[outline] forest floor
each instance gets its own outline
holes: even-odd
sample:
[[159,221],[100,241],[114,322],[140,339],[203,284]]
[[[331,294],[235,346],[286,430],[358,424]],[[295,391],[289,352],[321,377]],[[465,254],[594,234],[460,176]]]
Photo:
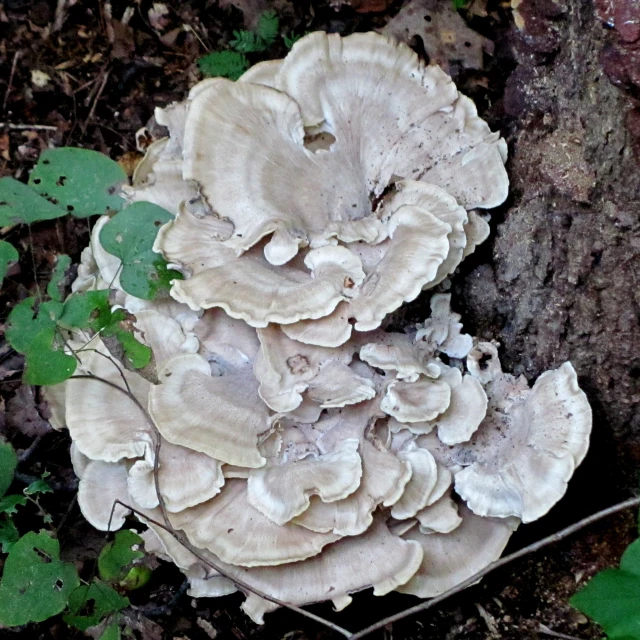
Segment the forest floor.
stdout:
[[[430,62],[438,62],[453,76],[461,91],[474,99],[481,116],[509,142],[512,192],[507,203],[492,213],[492,237],[451,280],[469,333],[501,341],[507,370],[533,376],[570,358],[594,406],[594,446],[560,504],[539,522],[515,533],[507,551],[514,550],[635,493],[640,455],[640,348],[638,271],[640,250],[640,181],[637,154],[640,143],[640,113],[634,103],[640,96],[640,26],[637,3],[577,0],[522,0],[516,15],[508,2],[473,0],[457,12],[449,0],[353,0],[338,8],[320,0],[191,0],[163,5],[167,12],[148,1],[6,0],[0,7],[0,175],[25,180],[42,150],[56,146],[81,146],[107,153],[130,172],[142,155],[136,150],[135,133],[152,118],[154,107],[182,99],[201,76],[196,61],[207,52],[226,49],[235,29],[252,26],[265,8],[277,12],[282,36],[323,30],[345,34],[373,29],[394,31]],[[566,601],[596,571],[615,564],[635,532],[635,513],[617,515],[500,571],[427,613],[396,624],[371,638],[451,640],[550,638],[600,639],[603,633]],[[19,483],[49,471],[54,493],[43,496],[42,506],[53,516],[64,558],[88,570],[105,539],[82,519],[75,497],[77,482],[70,465],[68,434],[50,429],[48,409],[38,389],[20,385],[23,360],[5,342],[0,326],[0,431],[20,453]],[[197,601],[181,594],[182,574],[161,562],[148,585],[131,595],[139,638],[244,640],[337,638],[287,610],[269,614],[265,628],[254,625],[239,611],[240,595]],[[11,269],[0,293],[0,324],[15,304],[48,281],[57,254],[66,253],[76,261],[89,238],[90,222],[69,217],[0,231],[20,252],[20,262]],[[354,631],[417,602],[412,597],[396,595],[377,600],[366,592],[342,613],[332,613],[329,604],[312,608]],[[0,638],[73,639],[76,634],[56,618],[27,628],[0,630]],[[398,324],[425,319],[427,306],[422,296],[397,318]],[[285,39],[279,37],[267,53],[249,55],[251,62],[286,55]],[[37,517],[27,511],[16,520],[23,532],[37,525]],[[635,22],[623,19],[626,6],[636,13]]]

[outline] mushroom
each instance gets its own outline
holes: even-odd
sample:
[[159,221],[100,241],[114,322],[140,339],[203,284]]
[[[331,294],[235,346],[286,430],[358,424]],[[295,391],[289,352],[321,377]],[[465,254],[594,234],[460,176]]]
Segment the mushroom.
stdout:
[[323,547],[341,537],[332,533],[318,533],[292,523],[277,524],[252,507],[248,500],[247,483],[240,479],[229,479],[220,493],[209,501],[171,515],[171,523],[177,529],[181,529],[195,546],[208,550],[225,562],[236,565],[251,567],[274,565],[300,561],[320,553]]
[[395,590],[425,598],[435,597],[458,585],[499,558],[513,532],[519,525],[518,518],[494,518],[480,517],[462,505],[460,510],[462,522],[450,532],[425,534],[414,528],[402,535],[404,539],[419,543],[423,551],[423,558],[420,568],[406,584],[400,586]]
[[[567,362],[557,369],[543,373],[537,380],[530,392],[524,393],[510,380],[511,376],[498,374],[499,362],[481,373],[485,380],[490,372],[497,377],[488,385],[489,407],[487,416],[468,445],[459,445],[467,459],[465,468],[455,475],[455,489],[474,512],[482,516],[517,516],[525,523],[541,518],[564,495],[568,481],[586,453],[592,422],[591,411],[584,392],[579,389],[576,373],[571,364]],[[517,395],[514,399],[508,395],[515,386]]]
[[309,507],[311,496],[315,494],[322,502],[329,503],[344,499],[359,487],[362,474],[361,458],[358,452],[359,439],[349,438],[340,442],[332,452],[324,454],[304,451],[299,458],[295,453],[296,447],[283,447],[281,456],[272,463],[258,469],[252,469],[249,474],[247,485],[249,503],[277,524],[282,525],[302,513]]
[[[258,328],[270,322],[282,324],[290,337],[321,346],[336,346],[350,337],[350,318],[359,332],[377,328],[385,316],[455,270],[470,242],[478,243],[486,232],[484,221],[475,214],[472,222],[463,207],[494,206],[506,198],[505,145],[478,117],[471,101],[459,95],[450,79],[436,67],[425,67],[408,47],[376,34],[355,34],[346,38],[314,32],[299,41],[284,60],[258,65],[235,84],[220,78],[206,80],[195,86],[173,120],[174,149],[182,149],[183,179],[197,183],[206,202],[204,215],[190,215],[184,206],[160,233],[155,246],[173,264],[181,265],[187,278],[174,283],[171,295],[195,309],[218,307]],[[451,172],[463,165],[473,171],[472,187]],[[257,146],[270,151],[257,157],[250,151]],[[377,202],[389,185],[392,191]],[[323,325],[314,332],[313,322]]]
[[184,354],[175,356],[166,362],[157,375],[161,383],[151,388],[149,396],[149,411],[159,431],[168,441],[208,455],[225,463],[248,467],[260,467],[266,462],[258,449],[258,435],[269,429],[268,411],[258,396],[257,383],[249,366],[235,368],[213,375],[211,366],[204,357],[197,354]]
[[[569,477],[585,455],[591,426],[590,410],[569,362],[541,376],[531,390],[526,380],[502,372],[496,344],[476,341],[465,332],[448,294],[433,294],[427,320],[400,333],[382,330],[390,314],[448,277],[488,234],[487,216],[473,209],[497,206],[507,196],[506,145],[477,115],[474,105],[437,66],[425,66],[409,48],[377,34],[330,35],[315,32],[300,39],[285,59],[255,65],[236,83],[213,77],[195,85],[186,101],[155,112],[170,135],[152,144],[123,195],[131,202],[145,200],[164,206],[174,217],[159,229],[153,248],[185,277],[172,283],[171,296],[144,302],[119,289],[120,262],[102,248],[98,234],[108,217],[98,220],[73,290],[109,289],[131,314],[136,336],[152,349],[153,365],[140,372],[124,370],[98,335],[67,343],[77,353],[79,376],[51,390],[53,424],[70,429],[73,465],[80,478],[79,505],[89,521],[101,529],[121,527],[130,510],[150,528],[144,535],[148,550],[176,564],[187,577],[194,598],[232,594],[237,579],[248,596],[242,608],[258,623],[276,606],[249,588],[299,606],[329,600],[339,610],[349,605],[352,593],[373,586],[375,596],[394,590],[430,598],[467,579],[499,556],[517,525],[540,517],[563,495]],[[179,535],[158,526],[165,519]]]

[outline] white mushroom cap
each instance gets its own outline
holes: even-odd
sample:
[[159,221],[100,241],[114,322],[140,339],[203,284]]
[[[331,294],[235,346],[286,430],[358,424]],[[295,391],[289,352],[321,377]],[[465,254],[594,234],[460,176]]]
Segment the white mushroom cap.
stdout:
[[247,498],[247,482],[239,479],[229,479],[219,494],[210,501],[171,515],[171,522],[176,529],[182,529],[192,543],[199,548],[207,549],[224,561],[236,565],[251,567],[282,564],[300,561],[320,553],[323,547],[340,537],[330,533],[317,533],[293,524],[277,525],[250,505]]
[[210,309],[204,313],[199,322],[192,328],[200,343],[200,354],[206,357],[210,362],[214,361],[227,366],[240,367],[245,364],[253,362],[260,348],[260,343],[256,330],[239,320],[230,317],[220,309]]
[[82,477],[79,484],[78,493],[78,503],[84,516],[92,526],[101,531],[113,531],[119,529],[123,526],[126,517],[130,512],[127,508],[120,505],[115,505],[115,501],[119,500],[126,505],[130,505],[131,501],[127,487],[127,470],[124,464],[112,464],[97,460],[91,460],[82,471]]
[[294,522],[313,531],[324,532],[332,531],[337,534],[345,536],[357,536],[366,531],[373,521],[373,512],[379,505],[390,506],[394,504],[400,499],[411,476],[411,467],[408,462],[399,460],[393,453],[364,439],[361,446],[362,466],[363,473],[359,488],[345,499],[329,503],[325,503],[315,497],[311,499],[310,505]]
[[473,345],[473,340],[470,335],[461,333],[462,325],[459,321],[462,316],[451,311],[450,306],[451,294],[434,294],[430,301],[431,315],[418,330],[415,337],[416,343],[424,343],[433,349],[454,358],[466,358]]
[[282,325],[283,332],[292,339],[303,343],[326,347],[339,347],[348,341],[352,333],[352,326],[349,321],[350,315],[349,303],[344,301],[339,303],[333,312],[325,317],[313,320],[302,320],[290,324]]
[[183,208],[174,219],[162,227],[155,241],[154,249],[162,253],[169,262],[179,265],[190,276],[183,280],[174,281],[171,293],[175,299],[186,304],[194,310],[219,306],[231,316],[243,320],[254,327],[265,327],[269,322],[292,323],[302,319],[323,317],[331,313],[339,302],[353,295],[352,289],[363,281],[364,277],[359,259],[344,247],[328,245],[309,251],[304,258],[287,265],[275,267],[266,261],[259,246],[238,258],[226,239],[228,222],[211,215],[198,217]]
[[185,334],[179,322],[155,310],[149,309],[136,312],[134,325],[140,333],[142,341],[152,350],[154,360],[157,366],[161,366],[172,357],[178,354],[198,351],[198,342],[193,335],[189,336]]
[[412,423],[432,420],[445,411],[449,407],[451,395],[451,387],[443,380],[435,379],[435,380],[424,377],[414,382],[393,381],[388,385],[386,393],[380,404],[382,410],[389,415],[404,423]]
[[90,245],[92,255],[98,270],[97,279],[95,288],[99,289],[106,288],[110,288],[121,289],[119,276],[122,266],[121,260],[117,257],[105,250],[99,240],[100,234],[105,225],[109,222],[110,217],[106,215],[98,218],[92,230]]
[[[186,124],[183,173],[185,178],[196,180],[210,205],[218,214],[230,220],[236,229],[227,244],[241,253],[267,235],[276,232],[277,251],[267,243],[264,254],[277,265],[296,255],[298,248],[324,237],[332,212],[338,220],[362,217],[362,211],[369,213],[368,197],[357,167],[349,164],[347,157],[326,154],[316,155],[304,148],[304,129],[298,105],[285,93],[262,85],[220,80],[196,87],[191,91]],[[268,160],[252,151],[257,147],[269,150]],[[210,143],[214,134],[215,144]]]
[[490,228],[488,222],[475,211],[468,211],[468,221],[464,226],[465,233],[467,238],[467,242],[463,252],[463,258],[464,258],[473,253],[478,245],[484,242],[488,237],[490,233]]
[[49,408],[50,412],[49,422],[55,430],[63,430],[66,426],[65,408],[66,402],[66,385],[64,382],[54,385],[50,385],[41,387],[41,392]]
[[[142,458],[153,443],[154,429],[146,420],[143,413],[126,394],[98,380],[72,378],[66,381],[66,424],[78,450],[93,460],[116,462],[123,458]],[[95,338],[82,350],[76,352],[81,361],[81,368],[117,386],[123,386],[123,376],[133,395],[144,408],[147,403],[150,383],[140,376],[124,369],[111,356],[99,339]]]
[[[161,444],[158,468],[158,481],[161,493],[168,511],[177,512],[206,501],[218,494],[224,483],[224,477],[222,471],[222,463],[204,454],[171,443],[165,440]],[[129,494],[143,508],[153,508],[159,505],[154,476],[154,461],[148,457],[134,463],[129,472],[127,481]]]
[[312,380],[318,376],[322,367],[333,361],[349,364],[352,357],[352,350],[346,348],[332,349],[303,344],[291,339],[276,325],[271,325],[257,331],[261,346],[254,365],[254,372],[260,384],[259,391],[261,397],[270,408],[279,412],[288,412],[299,406],[303,399],[302,395],[309,387]]
[[333,502],[344,499],[358,488],[362,474],[362,463],[358,452],[359,439],[351,438],[341,441],[333,452],[323,454],[288,458],[286,448],[280,460],[261,468],[251,470],[248,479],[248,502],[275,523],[281,525],[291,520],[306,510],[309,506],[311,496],[317,496],[322,502]]
[[436,485],[437,479],[437,464],[429,450],[418,448],[413,442],[411,446],[401,449],[397,454],[399,459],[406,461],[411,465],[412,475],[401,496],[394,504],[391,510],[391,516],[399,520],[412,518],[420,511],[425,508]]
[[558,369],[546,372],[538,378],[526,400],[514,402],[505,413],[502,407],[505,401],[499,396],[495,401],[489,388],[490,403],[487,417],[470,443],[464,446],[469,466],[455,475],[455,489],[474,512],[483,516],[516,516],[526,523],[540,518],[565,494],[568,481],[586,453],[592,424],[591,411],[585,395],[578,386],[576,373],[570,363],[565,363]]
[[[508,181],[503,165],[506,155],[506,145],[478,118],[473,102],[458,94],[450,78],[436,66],[425,66],[408,47],[374,33],[357,33],[345,38],[318,32],[299,40],[285,59],[276,79],[277,87],[295,99],[300,106],[305,126],[315,126],[324,121],[331,123],[332,131],[339,144],[342,139],[356,140],[354,147],[361,153],[367,190],[379,195],[395,175],[408,179],[419,179],[445,188],[467,208],[496,206],[506,198]],[[367,109],[362,111],[361,105],[366,99]]]
[[[377,596],[385,595],[410,579],[420,565],[422,554],[419,544],[406,541],[390,533],[383,519],[377,519],[363,535],[341,540],[325,548],[322,553],[303,562],[275,567],[248,569],[229,567],[230,572],[262,591],[292,604],[302,605],[331,600],[344,607],[350,601],[345,598],[347,594],[373,587],[373,594]],[[263,623],[263,614],[274,609],[274,605],[250,593],[242,609],[256,622]]]
[[424,554],[420,569],[407,583],[395,590],[424,598],[435,597],[456,586],[499,558],[513,532],[520,522],[515,518],[489,518],[479,517],[463,506],[461,509],[462,523],[450,533],[440,533],[424,534],[414,528],[403,535],[405,539],[415,541],[421,545]]
[[257,394],[257,383],[253,377],[250,366],[229,370],[218,376],[212,376],[210,365],[203,357],[195,354],[184,354],[170,359],[159,372],[160,384],[152,387],[149,397],[149,410],[160,432],[168,441],[206,454],[225,463],[249,467],[260,467],[266,462],[258,450],[258,435],[269,429],[268,411]]
[[414,382],[422,375],[434,378],[440,374],[440,368],[429,361],[430,353],[419,349],[419,345],[414,344],[408,334],[390,333],[379,331],[371,335],[367,334],[363,338],[373,340],[362,346],[359,353],[360,359],[364,361],[373,367],[387,371],[395,371],[398,379]]
[[202,565],[195,564],[184,573],[189,581],[190,586],[187,592],[188,595],[195,598],[206,597],[219,597],[235,593],[237,589],[231,580]]
[[468,441],[479,427],[486,414],[488,401],[485,391],[479,381],[475,377],[468,375],[460,376],[459,382],[455,385],[450,382],[451,396],[449,407],[433,421],[438,430],[438,437],[444,444],[452,445]]
[[238,82],[249,82],[275,88],[275,78],[281,67],[283,60],[270,60],[260,62],[254,65],[243,74],[238,80]]
[[362,402],[374,398],[376,394],[375,385],[371,379],[359,375],[350,367],[340,361],[330,361],[323,366],[316,377],[311,380],[309,384],[308,395],[311,400],[318,403],[322,408],[337,408]]
[[452,489],[450,486],[447,492],[432,504],[419,511],[416,515],[420,528],[420,532],[424,534],[437,533],[449,533],[457,528],[462,522],[462,518],[459,514],[458,506],[451,497]]

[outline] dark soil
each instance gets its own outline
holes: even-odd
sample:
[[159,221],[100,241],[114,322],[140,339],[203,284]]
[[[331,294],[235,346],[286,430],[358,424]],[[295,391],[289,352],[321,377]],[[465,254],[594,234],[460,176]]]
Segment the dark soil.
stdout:
[[[629,28],[624,11],[638,6],[631,0],[522,0],[516,27],[508,3],[475,0],[460,16],[492,45],[492,55],[485,52],[483,68],[471,68],[462,56],[444,61],[463,91],[475,99],[481,115],[508,139],[510,154],[508,168],[512,183],[510,200],[492,215],[493,237],[466,261],[450,284],[469,332],[501,341],[505,369],[531,377],[571,359],[595,411],[593,446],[561,503],[546,518],[515,533],[509,549],[518,548],[636,492],[640,452],[640,345],[638,272],[640,251],[640,175],[637,152],[640,148],[640,61],[638,33]],[[0,174],[25,179],[42,149],[62,145],[84,146],[105,152],[131,170],[137,158],[134,133],[151,119],[154,106],[180,99],[200,77],[195,62],[205,51],[224,47],[246,18],[239,9],[197,0],[175,3],[160,29],[149,24],[149,0],[131,3],[134,12],[127,25],[119,21],[129,4],[113,0],[111,21],[107,2],[77,2],[56,18],[56,0],[7,0],[0,7],[0,97],[3,123],[45,125],[56,130],[0,128]],[[548,630],[584,640],[602,638],[602,632],[567,604],[568,598],[596,571],[615,564],[634,533],[634,513],[619,515],[498,572],[429,613],[395,625],[371,638],[454,640],[546,638]],[[49,429],[46,406],[38,391],[20,386],[22,360],[0,339],[0,430],[22,454],[18,482],[26,482],[48,469],[55,492],[44,497],[42,506],[52,514],[64,555],[89,575],[104,538],[84,521],[74,501],[76,483],[68,456],[69,437]],[[338,637],[285,610],[268,615],[266,628],[254,625],[239,611],[240,596],[196,601],[178,593],[184,580],[176,569],[161,563],[148,586],[131,595],[137,637],[176,639],[308,639]],[[88,221],[69,218],[0,232],[20,250],[21,260],[11,271],[0,293],[0,323],[14,304],[48,280],[56,254],[67,253],[77,260],[88,239]],[[262,2],[279,13],[284,33],[322,29],[346,33],[383,27],[407,2],[359,0],[336,11],[323,1]],[[417,602],[414,598],[397,595],[379,599],[363,593],[340,615],[323,605],[312,609],[355,631]],[[0,638],[76,638],[62,622],[55,619],[23,629],[0,630]],[[404,310],[398,322],[425,318],[426,298],[421,298]],[[35,513],[27,511],[16,521],[22,531],[42,525]],[[423,55],[436,57],[425,39],[414,37],[410,43]],[[287,51],[280,40],[263,58],[280,57]],[[36,70],[51,78],[40,88],[32,80]]]

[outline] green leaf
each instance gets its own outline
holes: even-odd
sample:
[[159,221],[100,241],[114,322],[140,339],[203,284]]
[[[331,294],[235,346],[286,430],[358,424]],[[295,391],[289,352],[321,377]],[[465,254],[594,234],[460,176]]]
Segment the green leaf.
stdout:
[[98,331],[111,322],[111,311],[109,303],[109,290],[105,290],[89,291],[77,294],[72,294],[66,301],[62,312],[58,320],[58,324],[65,329],[82,329],[89,328]]
[[37,335],[25,355],[26,368],[22,379],[26,384],[37,385],[53,385],[63,382],[73,375],[77,366],[77,360],[72,356],[63,352],[55,326]]
[[107,616],[123,609],[130,604],[129,599],[119,594],[110,586],[96,579],[89,585],[82,585],[70,594],[68,605],[69,612],[62,617],[67,624],[83,631],[98,624]]
[[16,249],[10,243],[0,239],[0,285],[1,285],[11,264],[17,262],[19,258],[19,255]]
[[119,624],[116,621],[106,628],[98,640],[121,640],[121,636]]
[[45,480],[51,474],[45,471],[42,475],[40,479],[34,481],[27,486],[23,491],[24,495],[28,496],[46,493],[54,492]]
[[123,578],[134,561],[144,556],[143,552],[137,549],[133,549],[134,546],[141,546],[143,542],[142,538],[136,533],[130,530],[122,530],[116,533],[114,540],[106,545],[102,550],[98,558],[98,568],[100,576],[103,580],[112,581],[117,581]]
[[55,199],[61,208],[77,217],[86,217],[111,211],[119,211],[126,203],[119,195],[121,186],[128,180],[126,174],[120,165],[105,155],[92,150],[72,147],[63,147],[56,149],[49,149],[43,152],[29,179],[29,185],[43,196]]
[[26,497],[22,495],[16,494],[10,494],[12,495],[7,495],[0,499],[0,513],[5,513],[9,515],[17,513],[17,506],[22,506],[26,505],[27,501]]
[[35,191],[28,186],[10,177],[2,177],[0,181],[0,227],[8,226],[21,223],[29,224],[37,221],[54,219],[63,216],[67,213],[63,208],[56,206],[42,197]]
[[452,4],[453,8],[457,11],[457,10],[464,9],[467,5],[469,1],[470,0],[452,0]]
[[266,43],[253,32],[245,30],[233,31],[234,38],[229,43],[235,50],[241,53],[250,53],[263,51],[267,48]]
[[11,444],[0,438],[0,498],[4,495],[12,483],[16,467],[18,462],[16,453]]
[[595,575],[584,588],[571,598],[570,604],[595,620],[605,631],[611,640],[640,640],[640,540],[636,540],[627,549],[621,558],[620,569],[607,569]]
[[51,279],[47,286],[47,293],[52,300],[62,302],[64,298],[63,293],[63,279],[71,264],[71,258],[67,255],[58,255]]
[[241,53],[234,51],[222,51],[218,52],[212,52],[198,59],[197,63],[200,70],[205,77],[224,77],[232,80],[236,80],[249,68],[250,64],[246,56]]
[[167,262],[152,249],[159,227],[174,218],[171,214],[157,205],[147,202],[136,202],[113,217],[102,229],[99,239],[105,250],[121,259],[123,265],[120,277],[120,284],[126,292],[141,299],[152,300],[163,290],[168,291],[171,280],[181,277],[178,272],[167,269]]
[[10,517],[6,516],[0,518],[0,545],[2,553],[8,553],[13,545],[17,542],[20,536],[18,530]]
[[123,579],[118,582],[118,585],[122,588],[128,591],[134,590],[142,587],[147,584],[152,574],[152,570],[148,567],[144,565],[138,565],[131,568]]
[[36,297],[30,297],[17,304],[8,316],[8,328],[6,332],[6,337],[13,348],[18,352],[24,354],[29,350],[31,344],[39,335],[55,326],[56,320],[62,313],[63,305],[57,302],[41,304],[36,310]]
[[135,369],[140,369],[146,366],[151,362],[152,356],[152,352],[150,348],[139,341],[135,337],[132,333],[118,327],[112,327],[106,329],[103,333],[104,336],[113,335],[119,341],[123,349],[125,355]]
[[265,11],[259,18],[256,30],[256,35],[268,45],[272,45],[279,33],[279,19],[275,11]]
[[80,585],[77,570],[73,564],[59,561],[59,543],[45,531],[28,533],[17,541],[11,549],[5,563],[0,589],[0,623],[10,626],[22,625],[32,621],[39,622],[58,614],[64,609],[70,594]]

